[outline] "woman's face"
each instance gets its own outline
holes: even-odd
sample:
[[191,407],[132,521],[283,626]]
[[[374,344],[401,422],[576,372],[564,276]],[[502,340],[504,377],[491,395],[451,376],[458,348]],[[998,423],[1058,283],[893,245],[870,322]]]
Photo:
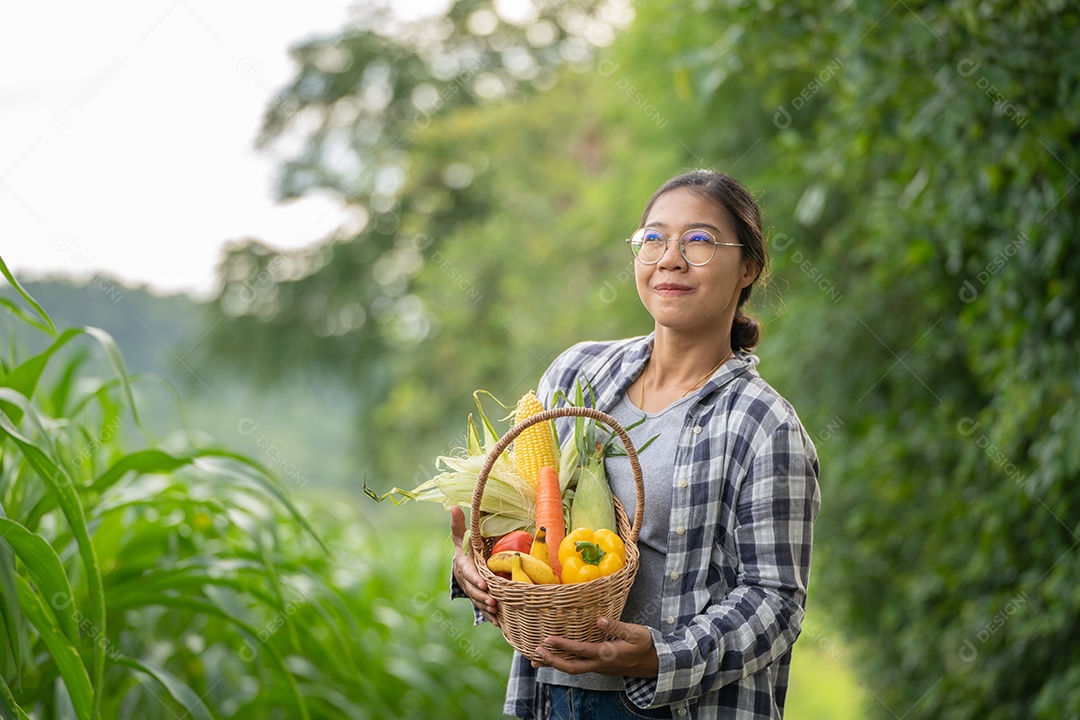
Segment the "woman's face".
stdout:
[[[721,330],[729,332],[741,290],[755,280],[761,270],[751,261],[744,261],[740,247],[717,246],[714,257],[704,266],[692,266],[682,257],[677,240],[670,240],[662,258],[652,266],[635,262],[636,285],[641,300],[658,325],[675,330],[694,331],[711,334]],[[720,243],[737,243],[738,239],[725,209],[712,199],[689,188],[677,188],[662,195],[655,201],[646,218],[643,227],[655,228],[667,237],[677,239],[689,229],[702,229],[709,231]]]

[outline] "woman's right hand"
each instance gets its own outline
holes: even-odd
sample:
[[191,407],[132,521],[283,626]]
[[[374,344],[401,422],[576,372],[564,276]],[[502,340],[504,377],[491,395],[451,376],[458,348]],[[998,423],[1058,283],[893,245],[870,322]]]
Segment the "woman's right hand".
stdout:
[[459,507],[450,508],[452,538],[455,548],[453,563],[453,575],[458,584],[483,616],[494,625],[499,626],[495,615],[496,609],[496,600],[487,594],[486,581],[480,576],[473,558],[463,547],[463,541],[466,525],[464,511]]

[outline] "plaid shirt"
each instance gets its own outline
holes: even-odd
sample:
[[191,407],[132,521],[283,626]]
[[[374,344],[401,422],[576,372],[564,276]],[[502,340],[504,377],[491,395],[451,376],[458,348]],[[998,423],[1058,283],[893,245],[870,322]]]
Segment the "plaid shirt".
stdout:
[[[739,353],[705,384],[688,405],[674,463],[674,484],[659,628],[650,628],[659,660],[659,672],[656,678],[625,678],[628,698],[641,708],[670,705],[673,718],[752,720],[782,718],[792,647],[801,629],[811,557],[812,527],[819,505],[817,453],[792,407],[756,373],[757,356]],[[559,388],[572,398],[577,379],[588,377],[597,396],[596,408],[608,413],[641,372],[652,350],[652,335],[619,341],[580,343],[563,352],[542,376],[537,395],[547,403]],[[551,714],[545,690],[527,659],[514,653],[504,713],[521,718],[544,720]],[[557,420],[560,438],[567,439],[572,431],[570,417]]]

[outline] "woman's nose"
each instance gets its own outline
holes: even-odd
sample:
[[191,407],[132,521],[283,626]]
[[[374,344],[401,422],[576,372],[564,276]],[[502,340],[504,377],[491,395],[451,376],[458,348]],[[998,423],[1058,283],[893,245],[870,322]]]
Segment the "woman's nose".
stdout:
[[680,242],[678,238],[671,238],[666,241],[664,252],[657,264],[660,268],[671,269],[682,268],[685,264],[685,260],[682,256],[681,251]]

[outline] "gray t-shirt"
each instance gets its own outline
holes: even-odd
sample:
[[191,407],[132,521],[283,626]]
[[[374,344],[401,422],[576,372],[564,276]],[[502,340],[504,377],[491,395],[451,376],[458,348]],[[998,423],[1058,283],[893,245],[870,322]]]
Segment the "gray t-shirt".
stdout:
[[[685,410],[694,395],[678,400],[658,413],[643,413],[625,394],[609,414],[625,428],[645,417],[645,422],[627,431],[636,448],[640,448],[651,437],[658,436],[639,456],[643,479],[645,504],[643,520],[638,540],[640,565],[621,618],[624,622],[660,627],[660,610],[670,518],[675,454],[685,419]],[[590,673],[571,675],[546,667],[538,670],[538,682],[599,690],[623,690],[623,677]],[[614,495],[618,497],[632,523],[636,504],[636,492],[629,459],[624,456],[606,458],[605,466]],[[617,438],[614,446],[622,448]]]

